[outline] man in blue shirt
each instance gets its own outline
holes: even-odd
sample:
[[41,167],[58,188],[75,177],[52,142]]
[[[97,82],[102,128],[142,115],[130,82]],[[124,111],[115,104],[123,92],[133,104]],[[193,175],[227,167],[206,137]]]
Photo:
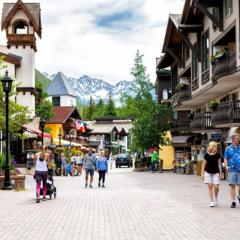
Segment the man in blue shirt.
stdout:
[[[228,181],[230,188],[230,194],[232,202],[231,207],[231,208],[235,208],[236,206],[236,200],[235,202],[236,196],[236,185],[240,186],[240,147],[239,142],[240,138],[239,134],[234,134],[232,137],[232,144],[226,148],[224,155],[224,162],[226,170],[228,173]],[[238,195],[238,199],[240,203],[240,198]]]

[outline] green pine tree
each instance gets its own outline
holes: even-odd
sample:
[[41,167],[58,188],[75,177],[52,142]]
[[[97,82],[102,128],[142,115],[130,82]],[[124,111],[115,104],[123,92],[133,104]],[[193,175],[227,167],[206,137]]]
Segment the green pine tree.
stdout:
[[94,118],[95,107],[95,103],[93,97],[91,96],[90,95],[89,104],[87,108],[86,120],[93,120]]
[[112,98],[112,94],[110,93],[109,95],[109,99],[107,105],[106,103],[105,112],[105,116],[117,116],[117,115],[114,102]]

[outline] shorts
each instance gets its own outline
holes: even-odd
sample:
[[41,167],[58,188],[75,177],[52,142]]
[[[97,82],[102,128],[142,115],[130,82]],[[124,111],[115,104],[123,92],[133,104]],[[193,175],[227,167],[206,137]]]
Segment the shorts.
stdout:
[[79,166],[83,166],[84,165],[80,163],[76,164]]
[[93,176],[94,174],[94,169],[85,169],[86,175],[87,177],[90,173],[90,176]]
[[46,183],[48,175],[48,171],[35,171],[35,179],[37,183],[41,183],[41,181],[44,183]]
[[228,184],[231,185],[240,185],[240,172],[233,172],[229,171],[228,174]]
[[210,184],[219,185],[220,183],[220,178],[219,173],[214,173],[216,174],[209,173],[205,171],[204,177],[204,181],[206,184]]

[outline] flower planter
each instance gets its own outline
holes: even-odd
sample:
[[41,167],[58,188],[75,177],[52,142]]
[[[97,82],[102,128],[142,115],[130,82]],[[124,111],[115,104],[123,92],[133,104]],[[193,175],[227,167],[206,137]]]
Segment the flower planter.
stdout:
[[[12,184],[12,188],[19,191],[20,190],[25,190],[25,180],[26,176],[24,175],[14,175],[10,176],[10,177]],[[4,185],[4,176],[0,176],[0,189],[2,189]]]

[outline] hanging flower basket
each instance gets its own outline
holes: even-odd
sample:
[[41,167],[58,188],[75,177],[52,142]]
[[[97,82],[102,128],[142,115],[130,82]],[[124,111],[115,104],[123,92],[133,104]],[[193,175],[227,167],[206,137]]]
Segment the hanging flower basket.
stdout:
[[217,110],[216,109],[218,105],[219,104],[215,101],[217,100],[209,100],[208,105],[209,108],[213,110]]

